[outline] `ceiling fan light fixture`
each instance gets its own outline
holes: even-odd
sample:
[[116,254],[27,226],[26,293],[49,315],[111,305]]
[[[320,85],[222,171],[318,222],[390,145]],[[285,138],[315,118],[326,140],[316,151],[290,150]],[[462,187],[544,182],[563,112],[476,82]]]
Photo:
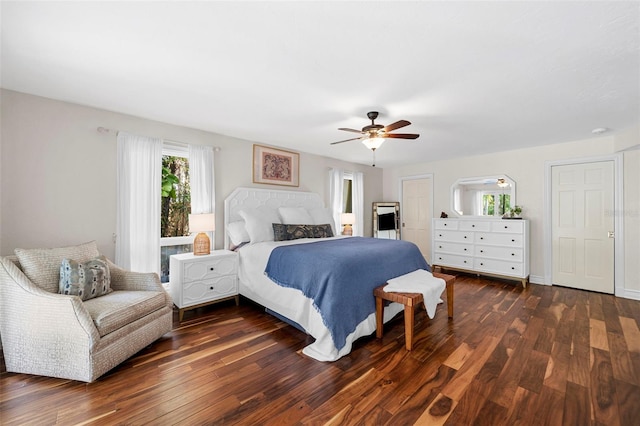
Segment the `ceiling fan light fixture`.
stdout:
[[377,149],[384,143],[385,139],[380,137],[372,137],[374,138],[369,137],[362,140],[362,142],[368,149],[375,150]]

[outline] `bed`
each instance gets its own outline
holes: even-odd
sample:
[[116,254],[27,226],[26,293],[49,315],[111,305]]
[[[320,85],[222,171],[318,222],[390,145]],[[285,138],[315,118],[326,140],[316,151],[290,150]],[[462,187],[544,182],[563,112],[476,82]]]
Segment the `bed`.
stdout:
[[[329,210],[325,208],[319,195],[315,193],[254,188],[237,188],[225,200],[225,248],[233,249],[239,253],[239,291],[241,295],[265,307],[267,311],[313,336],[316,340],[302,350],[305,355],[320,361],[334,361],[350,352],[354,341],[361,337],[371,335],[376,329],[375,306],[373,289],[388,279],[419,269],[430,269],[415,245],[402,241],[355,237],[302,238],[283,241],[273,241],[273,233],[269,234],[270,223],[307,221],[315,229],[324,229],[328,221],[334,234],[338,235]],[[392,303],[385,307],[383,320],[387,322],[404,309],[402,304]],[[305,263],[303,255],[312,256],[313,261]],[[361,259],[352,258],[360,253]],[[346,318],[336,316],[347,313]]]

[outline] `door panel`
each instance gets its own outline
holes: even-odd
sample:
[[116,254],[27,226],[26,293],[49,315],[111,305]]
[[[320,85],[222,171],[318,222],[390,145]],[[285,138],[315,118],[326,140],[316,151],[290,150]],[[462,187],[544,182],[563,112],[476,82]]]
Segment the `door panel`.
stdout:
[[432,184],[430,178],[422,178],[418,179],[402,180],[402,204],[401,209],[402,221],[402,229],[401,236],[403,240],[412,242],[418,246],[425,259],[430,261],[431,257],[431,221],[432,215],[430,202],[431,198]]
[[608,235],[614,230],[614,173],[613,161],[598,162],[557,166],[552,167],[552,216],[553,284],[563,285],[575,288],[614,294],[614,239]]

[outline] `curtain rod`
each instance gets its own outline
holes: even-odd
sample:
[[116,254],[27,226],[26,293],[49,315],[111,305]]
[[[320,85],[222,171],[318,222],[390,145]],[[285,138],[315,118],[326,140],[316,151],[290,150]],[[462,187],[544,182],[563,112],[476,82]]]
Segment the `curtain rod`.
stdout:
[[[185,146],[188,146],[188,143],[163,138],[163,142],[167,142],[170,144]],[[107,134],[112,132],[112,130],[101,126],[96,128],[98,133]],[[217,146],[214,146],[214,151],[217,152],[221,151],[221,148]],[[115,133],[117,134],[118,132],[116,129]]]

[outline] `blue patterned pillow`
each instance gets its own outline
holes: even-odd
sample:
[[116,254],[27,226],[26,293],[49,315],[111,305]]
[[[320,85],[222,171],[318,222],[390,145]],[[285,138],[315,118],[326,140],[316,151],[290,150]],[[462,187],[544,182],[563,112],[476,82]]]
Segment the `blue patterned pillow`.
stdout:
[[328,224],[318,225],[294,225],[273,223],[274,237],[274,241],[282,241],[293,240],[303,238],[320,238],[333,237],[332,227]]
[[83,301],[110,293],[112,291],[110,287],[110,274],[106,259],[103,255],[94,259],[82,262],[78,262],[70,259],[63,259],[61,265],[60,270],[59,293],[69,295],[78,295]]

